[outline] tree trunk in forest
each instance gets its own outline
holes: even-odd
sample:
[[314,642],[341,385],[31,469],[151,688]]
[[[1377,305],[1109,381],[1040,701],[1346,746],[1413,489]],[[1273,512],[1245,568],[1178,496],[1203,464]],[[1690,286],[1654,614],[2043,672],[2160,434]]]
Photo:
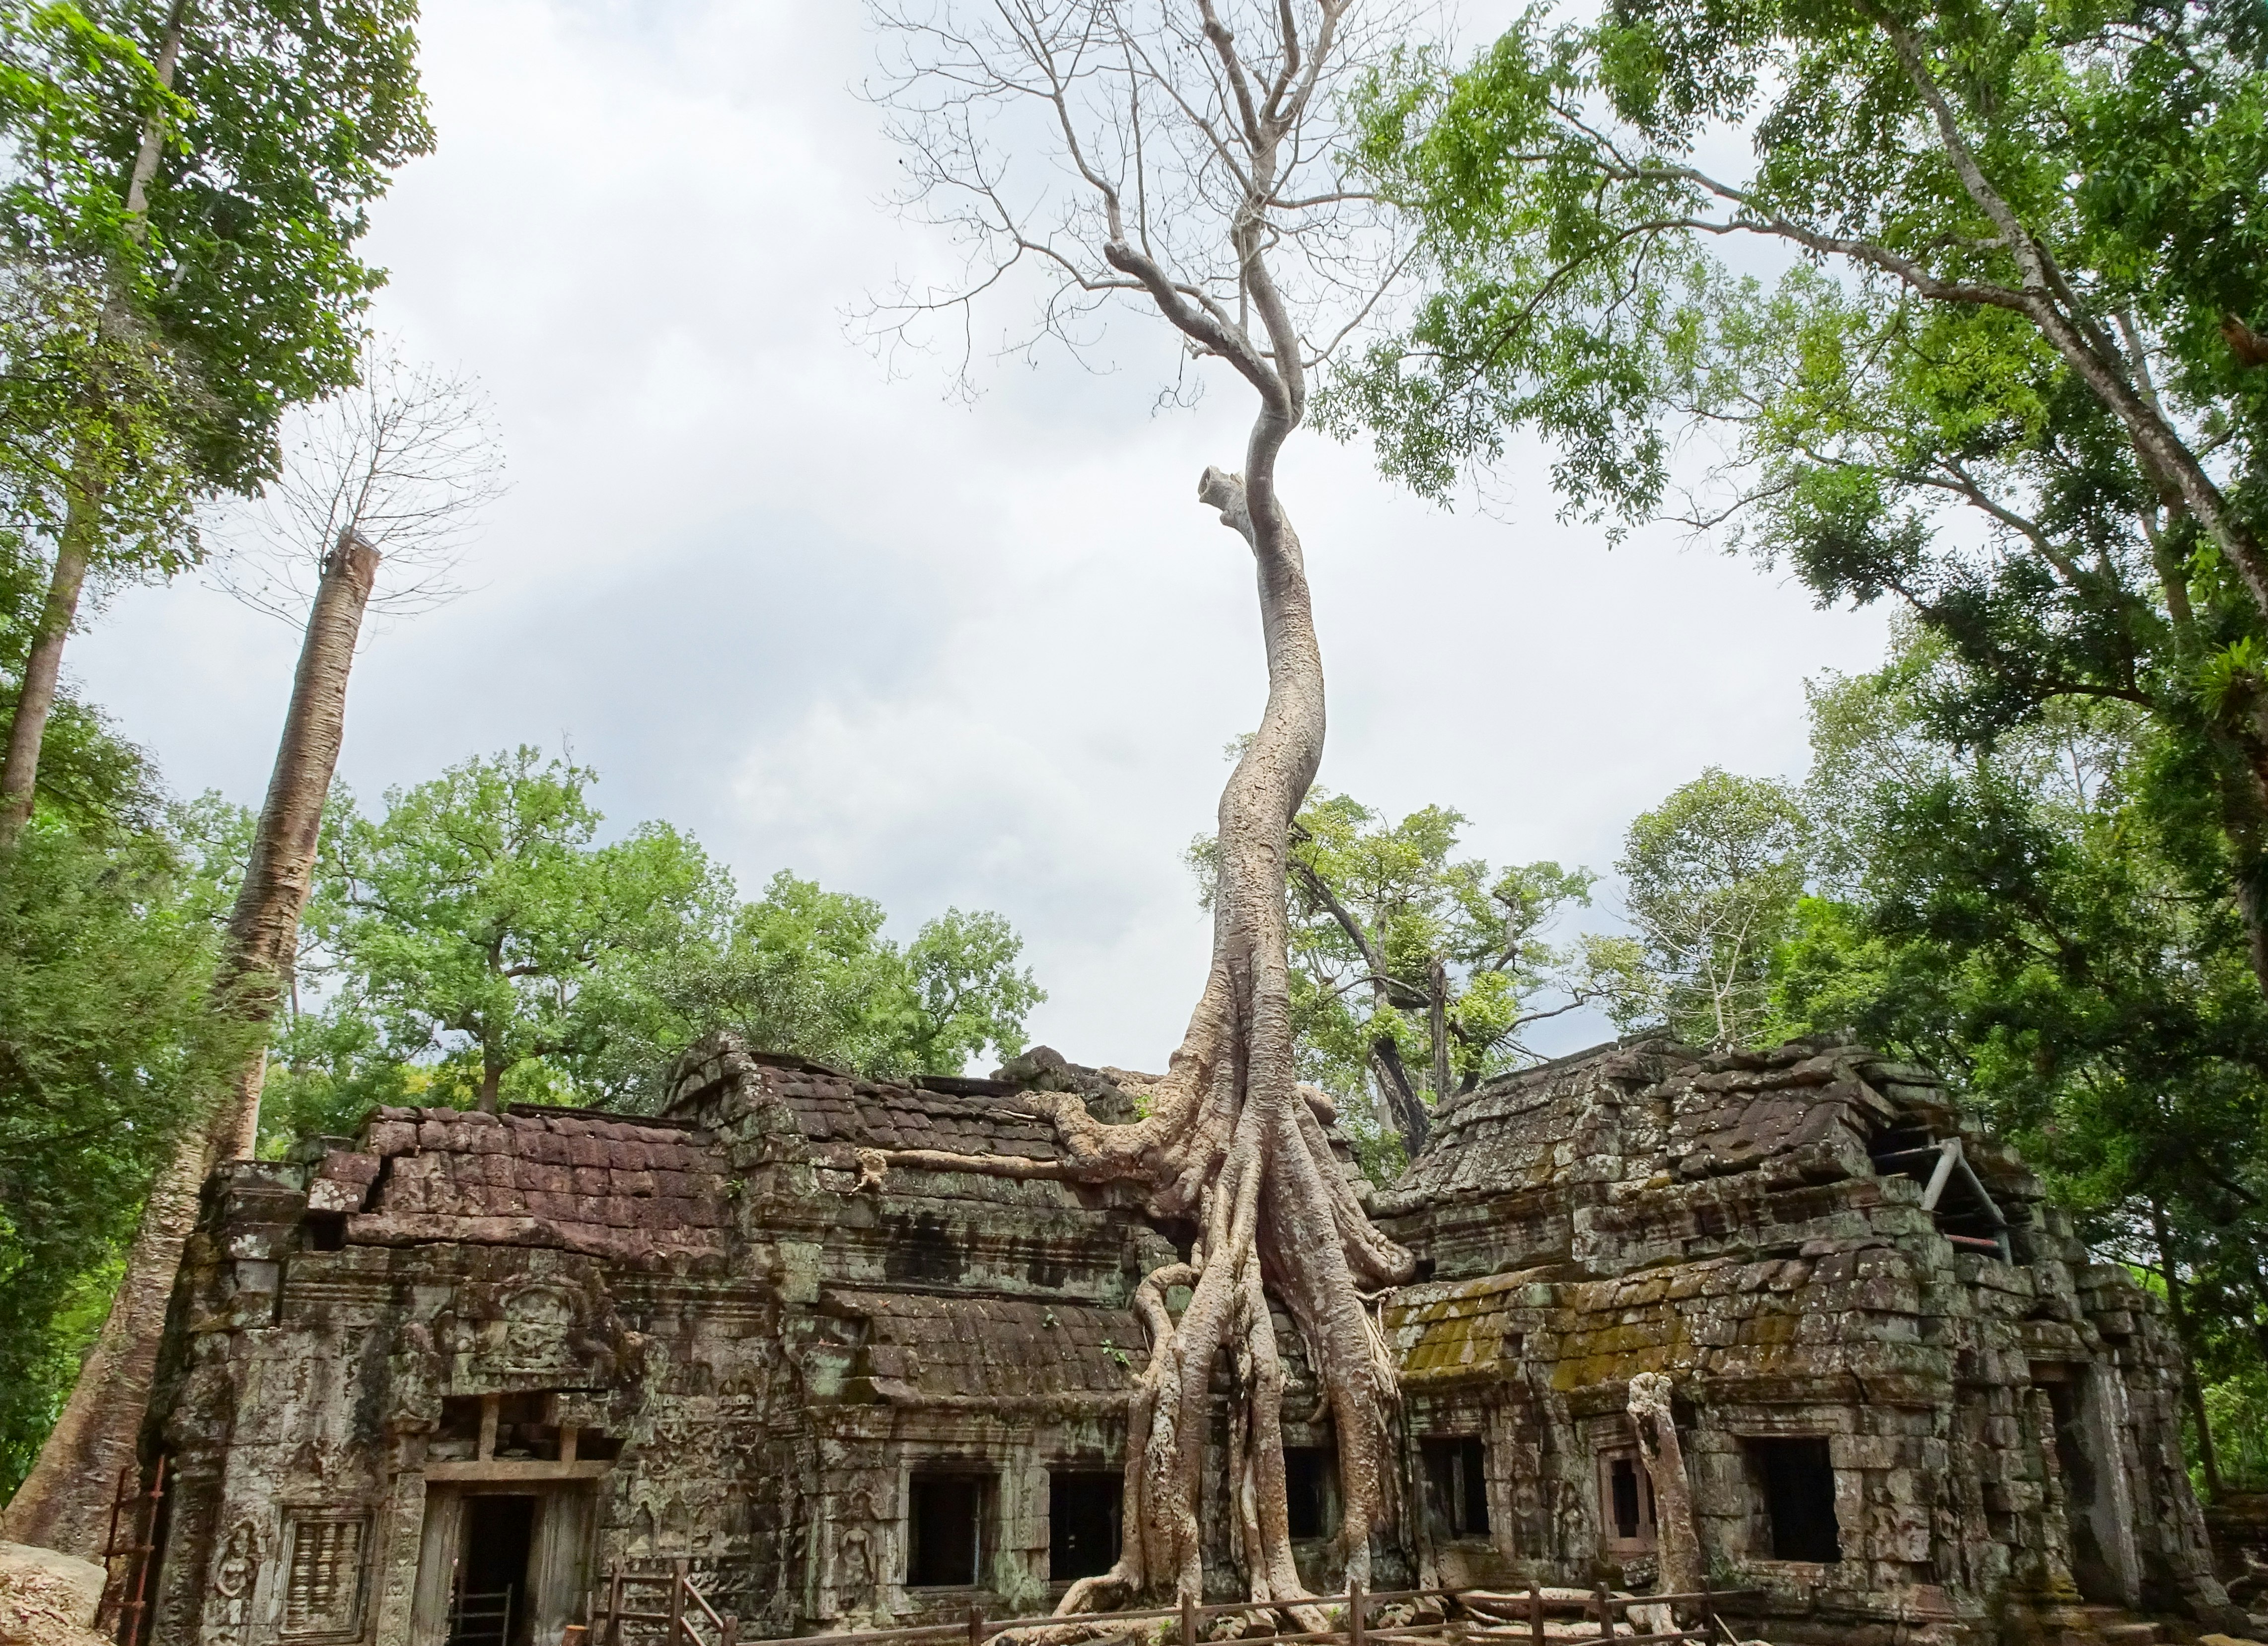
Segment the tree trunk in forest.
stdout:
[[1430,1118],[1401,1058],[1399,1046],[1390,1035],[1381,1035],[1373,1041],[1372,1059],[1391,1115],[1404,1141],[1406,1153],[1413,1158],[1424,1148],[1430,1135]]
[[[2264,997],[2268,997],[2268,719],[2263,719],[2268,706],[2255,702],[2250,728],[2205,721],[2206,742],[2244,768],[2245,777],[2239,781],[2223,766],[2212,773],[2224,837],[2231,851],[2231,893],[2246,934],[2250,966]],[[2174,638],[2176,657],[2183,672],[2193,675],[2204,658],[2183,565],[2159,522],[2146,510],[2141,525],[2151,548]],[[2169,518],[2177,518],[2183,507],[2176,490],[2145,462],[2141,465],[2146,479],[2155,481]],[[2145,387],[2154,408],[2156,393],[2145,378]]]
[[[272,1023],[295,970],[298,932],[312,883],[322,813],[342,743],[347,690],[362,621],[381,556],[349,528],[324,562],[322,577],[311,611],[283,736],[235,909],[215,991],[224,1008],[262,1026]],[[266,1060],[264,1043],[248,1055],[210,1129],[217,1158],[248,1157],[254,1152]]]
[[[1181,333],[1192,356],[1225,362],[1258,398],[1241,475],[1205,469],[1197,491],[1253,555],[1269,686],[1259,724],[1243,747],[1218,805],[1211,959],[1202,996],[1165,1076],[1133,1083],[1138,1119],[1121,1125],[1097,1121],[1077,1094],[1027,1091],[1018,1100],[1050,1116],[1062,1153],[1044,1161],[915,1150],[876,1154],[863,1180],[886,1195],[892,1168],[1136,1186],[1148,1215],[1194,1227],[1188,1255],[1143,1277],[1133,1298],[1151,1347],[1128,1398],[1122,1554],[1108,1572],[1072,1584],[1057,1611],[1103,1610],[1149,1593],[1201,1603],[1204,1591],[1202,1471],[1214,1429],[1216,1383],[1226,1385],[1226,1495],[1216,1530],[1253,1604],[1290,1608],[1307,1631],[1323,1626],[1292,1559],[1281,1417],[1285,1371],[1272,1310],[1279,1306],[1299,1333],[1336,1441],[1342,1511],[1332,1581],[1369,1584],[1371,1536],[1395,1516],[1397,1368],[1369,1308],[1371,1293],[1410,1279],[1415,1260],[1372,1226],[1331,1148],[1329,1099],[1297,1081],[1292,1024],[1286,889],[1292,821],[1320,767],[1325,727],[1324,682],[1301,549],[1276,491],[1278,457],[1306,411],[1308,363],[1319,355],[1274,280],[1269,256],[1300,231],[1270,217],[1312,208],[1279,192],[1305,151],[1300,134],[1350,0],[1278,8],[1275,66],[1256,75],[1208,0],[1197,0],[1202,37],[1172,35],[1173,48],[1200,50],[1226,107],[1218,125],[1190,116],[1241,191],[1220,225],[1235,268],[1234,293],[1154,254],[1148,233],[1149,188],[1138,147],[1132,209],[1112,167],[1091,163],[1072,129],[1103,40],[1124,45],[1127,107],[1141,121],[1144,51],[1116,10],[1095,0],[1065,26],[1075,42],[1014,21],[997,43],[1020,67],[1003,70],[949,26],[910,24],[977,62],[951,69],[1005,97],[1042,99],[1062,126],[1070,165],[1100,208],[1099,272],[1086,290],[1137,292]],[[1176,1319],[1167,1299],[1186,1288],[1188,1301]],[[1218,198],[1191,181],[1191,204]]]
[[[1293,1077],[1285,883],[1291,822],[1319,765],[1324,726],[1323,680],[1300,548],[1273,490],[1274,459],[1297,410],[1264,391],[1242,478],[1207,469],[1198,492],[1255,554],[1269,676],[1267,707],[1225,790],[1218,811],[1219,869],[1212,966],[1183,1042],[1148,1096],[1148,1117],[1123,1126],[1097,1123],[1077,1096],[1035,1091],[1020,1099],[1051,1113],[1067,1157],[1039,1162],[912,1150],[886,1157],[897,1168],[1145,1183],[1159,1216],[1191,1217],[1202,1231],[1189,1261],[1153,1271],[1138,1288],[1136,1306],[1151,1336],[1150,1358],[1130,1398],[1123,1554],[1109,1572],[1075,1583],[1059,1604],[1064,1613],[1123,1605],[1144,1592],[1203,1598],[1201,1481],[1216,1366],[1226,1350],[1233,1376],[1228,1464],[1234,1519],[1230,1537],[1249,1598],[1261,1604],[1307,1598],[1292,1557],[1280,1415],[1284,1371],[1269,1305],[1271,1294],[1299,1327],[1337,1436],[1344,1519],[1336,1548],[1346,1582],[1370,1582],[1370,1536],[1395,1513],[1391,1429],[1400,1394],[1392,1356],[1365,1304],[1364,1290],[1407,1282],[1414,1262],[1372,1226],[1340,1172],[1325,1132],[1329,1100]],[[1247,249],[1263,313],[1278,300],[1252,248]],[[1178,1320],[1167,1309],[1167,1293],[1187,1286],[1191,1298]]]
[[2162,1205],[2154,1201],[2150,1205],[2152,1230],[2159,1257],[2159,1271],[2166,1288],[2169,1317],[2183,1353],[2182,1371],[2184,1400],[2197,1430],[2199,1463],[2205,1480],[2208,1500],[2218,1500],[2221,1492],[2216,1452],[2201,1390],[2194,1371],[2195,1348],[2183,1288],[2176,1272],[2170,1245],[2169,1221]]
[[[40,625],[26,658],[25,675],[0,768],[0,857],[12,855],[34,810],[40,754],[59,686],[60,665],[101,528],[101,507],[109,485],[104,460],[94,442],[83,437],[75,445],[70,470],[65,478],[66,510]],[[127,231],[139,243],[149,183],[162,153],[164,131],[156,119],[145,120],[125,193]],[[170,88],[177,63],[189,0],[173,0],[153,66],[159,85]],[[101,330],[113,329],[122,296],[114,295],[103,312]]]
[[1451,1056],[1447,1011],[1449,985],[1446,965],[1440,956],[1432,958],[1429,977],[1430,992],[1429,1021],[1433,1096],[1436,1106],[1448,1097],[1451,1088]]
[[[1429,1114],[1418,1096],[1392,1034],[1380,1034],[1371,1043],[1371,1063],[1391,1116],[1404,1142],[1406,1153],[1413,1158],[1424,1147],[1430,1132]],[[1383,956],[1370,935],[1314,867],[1302,861],[1290,865],[1314,898],[1321,902],[1354,945],[1367,972],[1376,1013],[1395,1010],[1393,984]]]
[[61,659],[76,614],[99,526],[103,488],[90,443],[80,442],[67,483],[69,496],[63,526],[58,536],[55,562],[36,632],[26,657],[23,679],[0,770],[0,855],[12,855],[34,811],[40,753],[58,691]]
[[[252,1045],[214,1113],[186,1126],[145,1207],[121,1286],[95,1347],[33,1468],[0,1520],[4,1537],[97,1560],[119,1469],[134,1459],[167,1306],[204,1179],[216,1162],[253,1153],[265,1064],[265,1032]],[[380,557],[350,531],[329,555],[310,618],[273,774],[215,982],[214,1009],[262,1028],[271,1023],[293,968],[298,925],[311,884],[321,813],[342,740],[345,697],[356,642]]]
[[0,1540],[28,1544],[99,1562],[119,1471],[136,1462],[139,1431],[182,1248],[194,1221],[208,1165],[202,1130],[193,1125],[153,1185],[127,1259],[125,1275],[92,1351],[32,1470],[0,1516]]

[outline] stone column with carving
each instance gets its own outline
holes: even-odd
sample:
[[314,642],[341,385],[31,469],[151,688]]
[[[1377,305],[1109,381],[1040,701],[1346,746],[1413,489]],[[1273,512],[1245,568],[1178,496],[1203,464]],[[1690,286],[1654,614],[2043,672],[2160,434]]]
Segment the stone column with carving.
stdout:
[[[1672,1385],[1666,1374],[1638,1373],[1628,1381],[1627,1407],[1638,1447],[1652,1481],[1656,1524],[1659,1592],[1690,1593],[1697,1591],[1704,1574],[1689,1481],[1672,1414]],[[1663,1631],[1675,1627],[1664,1616],[1656,1626]]]

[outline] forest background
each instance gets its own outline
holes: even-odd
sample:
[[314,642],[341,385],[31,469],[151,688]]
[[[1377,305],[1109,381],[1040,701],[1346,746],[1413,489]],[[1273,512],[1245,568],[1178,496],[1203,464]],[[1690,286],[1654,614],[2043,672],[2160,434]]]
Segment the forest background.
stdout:
[[[1203,937],[1179,849],[1203,819],[1251,672],[1223,590],[1243,576],[1187,518],[1182,481],[1212,439],[1210,408],[1140,423],[1149,360],[1102,379],[1014,357],[975,411],[875,372],[846,347],[842,318],[883,268],[922,256],[872,210],[890,158],[853,98],[869,47],[859,29],[720,14],[653,30],[594,12],[468,10],[419,26],[440,148],[401,172],[364,250],[393,274],[370,312],[430,352],[473,362],[497,393],[515,489],[491,511],[466,599],[374,639],[357,681],[347,763],[309,925],[308,1003],[279,1054],[265,1132],[343,1126],[368,1099],[562,1099],[637,1105],[669,1048],[711,1018],[865,1069],[954,1068],[1045,1038],[1077,1057],[1130,1062],[1168,1043]],[[1975,1081],[2116,1252],[2201,1286],[2188,1333],[2228,1478],[2258,1480],[2267,1394],[2244,1156],[2231,1206],[2170,1205],[2169,1138],[2259,1136],[2257,1004],[2163,797],[2164,743],[2124,711],[2014,717],[1989,763],[1944,710],[1977,682],[1926,628],[1825,603],[1789,578],[1644,525],[1609,555],[1597,525],[1557,521],[1545,451],[1515,439],[1511,459],[1432,513],[1321,442],[1297,457],[1317,579],[1364,620],[1330,651],[1336,722],[1307,861],[1390,949],[1400,994],[1344,1010],[1347,928],[1295,877],[1310,982],[1309,1073],[1349,1093],[1381,1093],[1377,1041],[1390,1037],[1418,1093],[1663,1018],[1694,1037],[1756,1040],[1846,1022]],[[114,1276],[139,1181],[181,1113],[215,934],[247,837],[240,802],[260,792],[295,641],[190,578],[118,577],[77,639],[35,848],[48,856],[11,879],[5,1013],[57,1047],[60,1079],[5,1094],[7,1246],[0,1272],[0,1490],[28,1461]],[[513,908],[550,952],[489,1018],[369,908],[372,885],[412,880],[447,808],[487,819],[541,814]],[[674,165],[723,132],[814,162],[763,174]],[[809,431],[874,416],[888,432],[893,484],[863,487],[849,442]],[[1692,941],[1728,908],[1751,934],[1700,1003]],[[1067,547],[1056,523],[1097,494],[1124,501],[1101,543]],[[2041,937],[2069,915],[2086,923],[2068,945],[2119,973],[2075,984]],[[36,530],[16,541],[14,638],[45,569]],[[1132,541],[1159,569],[1139,600],[1100,577]],[[600,157],[571,192],[532,157],[563,141]],[[764,257],[753,224],[808,224],[811,256]],[[2014,865],[2043,921],[1984,918]],[[800,66],[753,89],[711,78],[725,59]],[[1940,849],[1948,818],[1997,855],[1984,865]],[[561,236],[593,252],[571,271],[528,250]],[[1367,1133],[1381,1170],[1398,1143],[1387,1103]],[[1161,649],[1221,660],[1217,672],[1148,667]],[[504,173],[541,177],[530,199],[495,200]],[[2091,1054],[2043,1068],[2037,1044],[2056,1038]]]

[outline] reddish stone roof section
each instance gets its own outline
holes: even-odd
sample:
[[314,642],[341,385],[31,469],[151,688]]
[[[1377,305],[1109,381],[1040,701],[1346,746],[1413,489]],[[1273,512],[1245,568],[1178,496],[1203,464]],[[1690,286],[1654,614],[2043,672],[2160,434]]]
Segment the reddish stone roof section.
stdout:
[[728,1135],[737,1135],[737,1122],[753,1108],[776,1103],[793,1127],[792,1157],[855,1168],[857,1149],[923,1150],[1054,1160],[1063,1154],[1053,1123],[1031,1107],[1020,1089],[998,1081],[920,1076],[904,1083],[868,1080],[790,1055],[747,1050],[730,1032],[719,1032],[700,1042],[681,1059],[674,1073],[666,1116],[712,1123]]
[[309,1210],[345,1214],[345,1238],[352,1244],[403,1245],[445,1241],[551,1247],[633,1262],[724,1254],[732,1221],[724,1159],[705,1135],[669,1122],[618,1120],[581,1112],[517,1106],[501,1116],[446,1109],[380,1108],[372,1117],[359,1150],[329,1153],[318,1168],[309,1191]]

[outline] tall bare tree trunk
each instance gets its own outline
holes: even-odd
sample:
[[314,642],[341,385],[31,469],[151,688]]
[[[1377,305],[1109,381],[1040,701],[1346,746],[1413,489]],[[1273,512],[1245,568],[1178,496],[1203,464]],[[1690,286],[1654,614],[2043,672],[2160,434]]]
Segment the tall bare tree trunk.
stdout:
[[[225,1008],[261,1025],[271,1024],[292,979],[300,921],[311,887],[322,812],[342,744],[347,690],[360,628],[381,556],[349,528],[328,558],[310,616],[277,756],[229,932],[215,992]],[[247,1058],[210,1130],[218,1158],[246,1157],[254,1153],[266,1061],[264,1044]]]
[[[264,1031],[253,1043],[211,1116],[186,1127],[146,1203],[122,1282],[95,1347],[33,1470],[0,1517],[0,1536],[97,1560],[119,1471],[134,1459],[169,1301],[204,1179],[216,1161],[253,1153],[266,1057]],[[261,1028],[271,1024],[294,966],[298,925],[311,885],[322,809],[342,745],[346,694],[355,647],[380,556],[349,531],[328,557],[311,613],[276,761],[215,983],[214,1009]]]
[[[70,471],[65,478],[66,513],[40,625],[26,659],[25,676],[0,768],[0,858],[13,854],[34,809],[39,758],[59,685],[61,661],[101,528],[101,510],[110,478],[99,443],[84,436],[74,445]],[[156,119],[145,121],[126,191],[126,227],[138,243],[146,208],[147,187],[163,151],[164,130]],[[189,0],[173,0],[153,67],[160,85],[170,88],[176,67]],[[101,327],[110,330],[122,298],[115,294],[105,308]]]
[[[1305,405],[1299,349],[1261,254],[1263,232],[1256,216],[1237,237],[1255,305],[1274,341],[1273,363],[1261,361],[1250,342],[1193,316],[1144,255],[1121,241],[1107,248],[1113,262],[1142,278],[1169,317],[1232,356],[1262,396],[1241,476],[1206,469],[1198,496],[1247,541],[1255,559],[1270,688],[1263,714],[1219,800],[1213,957],[1204,991],[1167,1072],[1148,1093],[1148,1117],[1126,1126],[1097,1123],[1077,1096],[1034,1092],[1021,1099],[1051,1113],[1068,1158],[1038,1163],[917,1150],[887,1156],[892,1166],[1091,1180],[1139,1179],[1161,1215],[1188,1216],[1203,1231],[1189,1261],[1155,1270],[1138,1287],[1136,1306],[1151,1336],[1150,1357],[1129,1401],[1123,1554],[1109,1572],[1073,1584],[1058,1606],[1064,1613],[1121,1605],[1144,1591],[1203,1597],[1202,1473],[1217,1370],[1226,1354],[1233,1375],[1229,1457],[1232,1547],[1248,1594],[1257,1603],[1299,1603],[1309,1596],[1294,1567],[1289,1533],[1281,1422],[1284,1366],[1269,1307],[1271,1294],[1298,1327],[1336,1431],[1343,1518],[1335,1549],[1345,1582],[1370,1582],[1370,1537],[1394,1516],[1393,1426],[1400,1393],[1393,1357],[1365,1304],[1366,1291],[1410,1279],[1413,1260],[1374,1229],[1340,1172],[1325,1132],[1329,1099],[1295,1080],[1290,1003],[1285,878],[1291,823],[1318,769],[1324,735],[1324,684],[1301,548],[1273,489],[1277,455]],[[1185,1286],[1191,1300],[1175,1320],[1165,1298]]]

